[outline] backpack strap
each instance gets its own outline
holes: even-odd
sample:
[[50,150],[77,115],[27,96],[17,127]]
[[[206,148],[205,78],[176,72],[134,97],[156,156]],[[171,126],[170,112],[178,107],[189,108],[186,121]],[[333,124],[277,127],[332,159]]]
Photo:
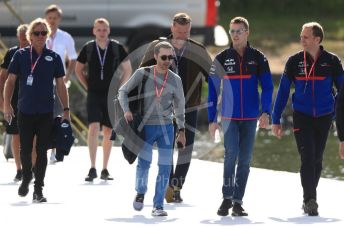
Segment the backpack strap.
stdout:
[[150,67],[145,67],[144,69],[144,73],[142,82],[138,93],[138,97],[140,101],[139,100],[139,105],[137,106],[139,106],[138,110],[143,117],[144,113],[144,92],[145,84],[147,80],[150,73]]

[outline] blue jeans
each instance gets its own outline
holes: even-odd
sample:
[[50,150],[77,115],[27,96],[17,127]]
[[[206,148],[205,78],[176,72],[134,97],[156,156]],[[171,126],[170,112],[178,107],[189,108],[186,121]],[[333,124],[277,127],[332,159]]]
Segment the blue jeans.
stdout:
[[253,147],[255,139],[257,120],[247,120],[243,121],[227,120],[222,120],[222,126],[224,134],[224,145],[225,149],[224,160],[224,170],[222,192],[224,198],[229,198],[238,203],[242,204],[242,200],[244,195],[248,177],[250,170],[250,164],[252,157],[253,151]]
[[152,160],[152,156],[153,144],[156,142],[158,149],[158,165],[159,169],[158,174],[156,180],[155,191],[155,195],[153,199],[153,207],[163,207],[164,198],[168,183],[170,174],[172,157],[173,153],[173,139],[174,129],[172,124],[166,125],[145,125],[144,128],[146,140],[143,149],[138,156],[138,161],[136,173],[136,184],[135,188],[138,194],[145,194],[147,191],[148,177],[150,165]]

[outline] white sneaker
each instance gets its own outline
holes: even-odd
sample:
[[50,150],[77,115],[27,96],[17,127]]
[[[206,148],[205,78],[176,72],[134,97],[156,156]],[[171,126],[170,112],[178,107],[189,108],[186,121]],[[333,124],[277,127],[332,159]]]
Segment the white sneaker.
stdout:
[[55,150],[53,150],[51,151],[50,160],[51,165],[52,164],[58,161],[56,159],[56,154]]
[[154,208],[152,211],[152,216],[166,216],[168,215],[166,211],[164,211],[162,207],[156,207],[158,208]]

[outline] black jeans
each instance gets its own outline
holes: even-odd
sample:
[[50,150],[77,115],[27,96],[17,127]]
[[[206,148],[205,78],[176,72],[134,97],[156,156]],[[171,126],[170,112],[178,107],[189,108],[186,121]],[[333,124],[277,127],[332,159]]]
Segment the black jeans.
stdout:
[[300,171],[301,181],[303,189],[303,194],[304,202],[307,202],[310,198],[316,199],[316,189],[321,175],[323,155],[332,121],[332,114],[327,115],[315,118],[306,115],[298,112],[294,112],[293,115],[294,131],[294,135],[296,140],[298,151],[300,155],[301,159],[301,166]]
[[20,139],[20,153],[22,165],[23,175],[23,181],[27,181],[31,180],[32,176],[32,153],[33,141],[35,134],[37,138],[36,143],[37,158],[36,161],[34,175],[35,173],[35,182],[34,186],[35,190],[41,190],[44,185],[44,180],[47,164],[47,150],[49,142],[51,139],[51,131],[53,123],[53,113],[41,114],[37,114],[31,115],[18,112],[18,123]]
[[[192,156],[195,135],[195,131],[197,124],[197,117],[198,111],[197,110],[193,111],[192,111],[185,114],[185,128],[186,144],[184,149],[182,150],[178,150],[178,155],[177,164],[174,172],[174,166],[172,160],[172,164],[170,176],[170,180],[169,184],[171,187],[176,186],[180,188],[182,188],[183,185],[185,181],[186,176],[188,172]],[[178,129],[176,125],[175,126],[175,136],[173,137],[177,138],[176,137],[178,133]],[[175,139],[174,141],[175,144]]]

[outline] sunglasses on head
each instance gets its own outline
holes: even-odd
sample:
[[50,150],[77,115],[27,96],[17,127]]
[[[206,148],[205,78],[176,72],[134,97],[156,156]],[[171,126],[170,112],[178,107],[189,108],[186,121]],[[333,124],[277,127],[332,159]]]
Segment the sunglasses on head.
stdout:
[[48,33],[48,31],[33,31],[32,34],[38,37],[39,35],[46,36]]
[[160,60],[166,61],[168,58],[169,61],[173,59],[174,58],[173,55],[163,55],[159,57],[162,59]]

